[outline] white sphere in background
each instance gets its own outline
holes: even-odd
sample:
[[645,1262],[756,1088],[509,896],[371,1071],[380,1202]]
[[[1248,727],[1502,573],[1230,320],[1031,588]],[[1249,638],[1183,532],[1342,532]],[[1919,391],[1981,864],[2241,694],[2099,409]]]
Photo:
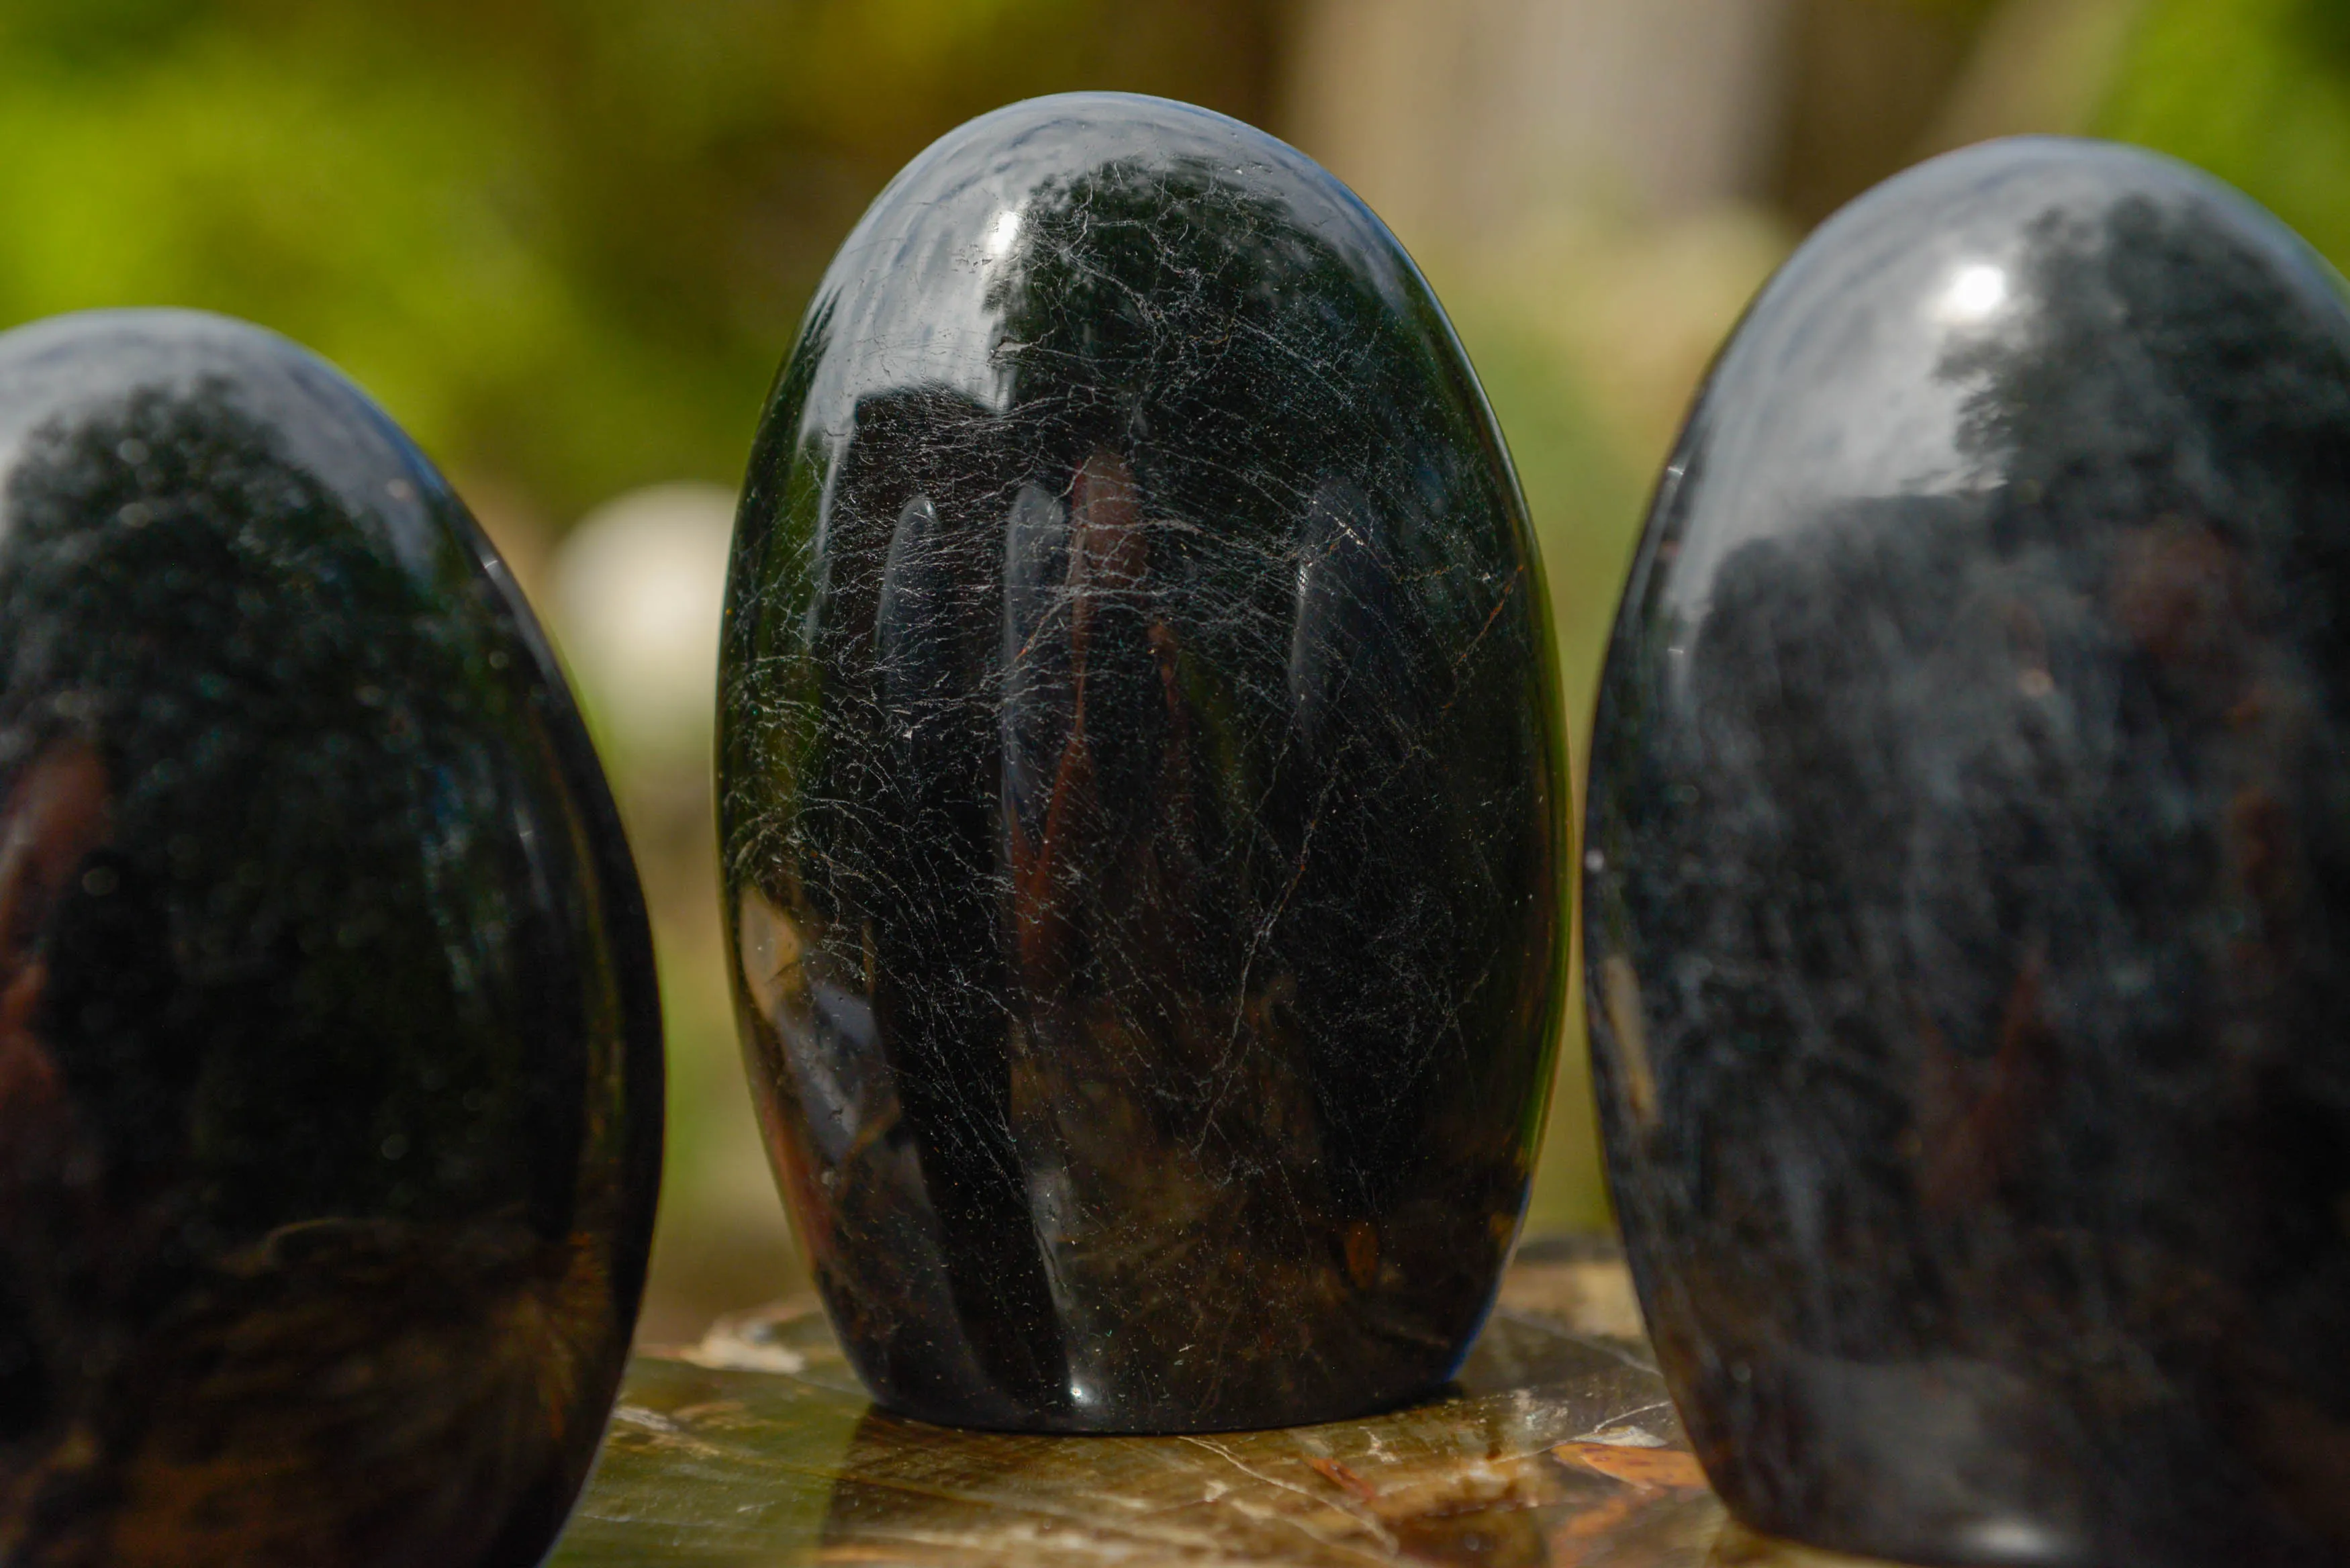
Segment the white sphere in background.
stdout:
[[709,765],[724,587],[735,497],[721,486],[673,483],[630,492],[603,504],[580,522],[556,550],[552,574],[554,628],[603,741],[630,763]]

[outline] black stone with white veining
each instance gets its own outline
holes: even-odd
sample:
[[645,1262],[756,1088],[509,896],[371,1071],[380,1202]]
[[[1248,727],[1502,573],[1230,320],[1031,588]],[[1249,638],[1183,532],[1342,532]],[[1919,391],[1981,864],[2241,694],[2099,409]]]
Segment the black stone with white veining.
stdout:
[[877,201],[830,270],[766,410],[737,531],[722,681],[721,830],[746,1055],[776,1168],[845,1346],[881,1402],[943,1422],[1059,1430],[1206,1429],[1326,1419],[1391,1405],[1445,1381],[1484,1314],[1525,1198],[1561,995],[1565,770],[1540,570],[1500,437],[1445,319],[1392,236],[1336,182],[1281,143],[1222,117],[1162,100],[1096,94],[1032,101],[976,120],[929,150]]
[[2350,1554],[2350,320],[2333,274],[2265,213],[2184,166],[2104,144],[2022,140],[1956,153],[1888,182],[1825,225],[1767,288],[1711,374],[1659,493],[1617,626],[1593,743],[1586,892],[1589,999],[1614,1188],[1658,1348],[1700,1452],[1731,1508],[1753,1525],[1824,1544],[1933,1563],[2317,1563]]
[[522,1568],[545,1554],[584,1479],[623,1366],[642,1281],[660,1160],[661,1040],[644,911],[615,812],[560,673],[494,552],[429,464],[372,404],[324,362],[255,327],[188,312],[114,312],[58,318],[0,336],[0,1560],[31,1568],[217,1563]]

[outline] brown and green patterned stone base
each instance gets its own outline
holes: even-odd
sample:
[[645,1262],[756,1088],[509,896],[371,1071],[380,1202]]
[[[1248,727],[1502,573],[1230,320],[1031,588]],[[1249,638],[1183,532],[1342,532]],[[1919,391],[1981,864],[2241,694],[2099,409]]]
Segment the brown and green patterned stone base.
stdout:
[[1512,1271],[1497,1310],[1454,1386],[1439,1399],[1363,1421],[1208,1437],[1047,1437],[956,1431],[891,1417],[871,1408],[810,1298],[721,1323],[700,1345],[637,1358],[598,1472],[551,1568],[649,1568],[664,1564],[785,1568],[800,1564],[1021,1565],[1248,1563],[1361,1568],[1382,1563],[1464,1564],[1486,1568],[1821,1568],[1842,1560],[1756,1541],[1730,1525],[1696,1465],[1646,1348],[1621,1264],[1574,1247],[1533,1244]]

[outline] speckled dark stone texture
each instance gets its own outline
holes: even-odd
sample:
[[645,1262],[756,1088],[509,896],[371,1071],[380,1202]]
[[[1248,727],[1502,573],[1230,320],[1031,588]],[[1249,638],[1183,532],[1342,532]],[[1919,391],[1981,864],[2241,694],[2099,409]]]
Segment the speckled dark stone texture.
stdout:
[[374,406],[325,363],[260,330],[203,315],[144,311],[64,317],[0,336],[0,1560],[15,1567],[523,1568],[544,1555],[585,1476],[622,1367],[643,1275],[660,1157],[660,1034],[644,915],[619,822],[560,675],[500,562],[444,483]]
[[737,532],[722,683],[721,830],[746,1053],[778,1174],[851,1361],[885,1406],[942,1422],[1049,1430],[1208,1429],[1327,1419],[1391,1405],[1444,1382],[1484,1315],[1526,1195],[1563,987],[1565,770],[1540,568],[1500,437],[1445,319],[1391,235],[1331,177],[1282,144],[1222,117],[1161,100],[1104,95],[1040,99],[977,119],[930,149],[875,202],[827,276],[765,415]]
[[2098,143],[2022,140],[1959,152],[1888,182],[1825,225],[1769,286],[1711,375],[1662,485],[1633,573],[1603,685],[1592,766],[1586,903],[1591,1009],[1614,1188],[1658,1349],[1700,1454],[1731,1509],[1764,1531],[1923,1563],[2321,1564],[2350,1556],[2350,320],[2331,272],[2265,213],[2183,166]]

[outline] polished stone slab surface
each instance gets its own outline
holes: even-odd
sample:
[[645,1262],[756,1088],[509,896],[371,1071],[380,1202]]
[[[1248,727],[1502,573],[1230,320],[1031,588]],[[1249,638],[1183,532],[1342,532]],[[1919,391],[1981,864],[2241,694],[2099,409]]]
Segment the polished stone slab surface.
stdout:
[[723,1324],[698,1345],[638,1356],[601,1464],[550,1568],[654,1568],[662,1564],[905,1564],[911,1568],[1047,1568],[1101,1563],[1367,1568],[1379,1564],[1455,1564],[1464,1568],[1824,1568],[1837,1559],[1761,1542],[1731,1530],[1697,1469],[1642,1343],[1623,1265],[1588,1247],[1534,1243],[1513,1267],[1498,1310],[1453,1386],[1422,1404],[1368,1419],[1282,1430],[1149,1438],[1016,1436],[955,1431],[879,1413],[862,1393],[811,1298]]

